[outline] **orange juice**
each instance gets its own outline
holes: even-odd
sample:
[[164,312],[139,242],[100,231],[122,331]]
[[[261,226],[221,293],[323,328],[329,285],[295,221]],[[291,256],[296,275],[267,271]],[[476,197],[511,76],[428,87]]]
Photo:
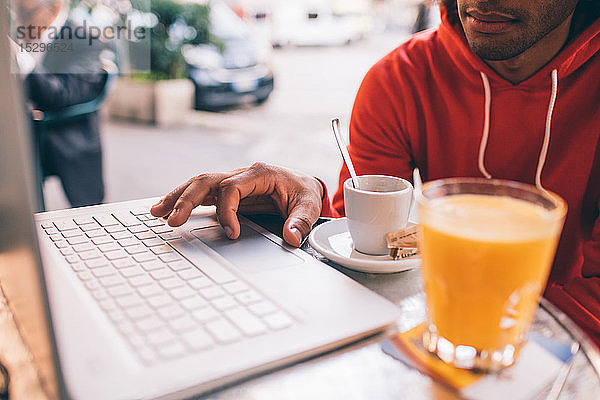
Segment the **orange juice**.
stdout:
[[477,352],[501,351],[509,344],[516,350],[532,319],[549,273],[563,220],[550,215],[545,208],[534,203],[512,197],[477,194],[459,194],[430,199],[425,207],[421,204],[419,211],[421,230],[420,244],[423,262],[423,273],[429,324],[438,336],[445,339],[455,346],[461,345],[474,347]]

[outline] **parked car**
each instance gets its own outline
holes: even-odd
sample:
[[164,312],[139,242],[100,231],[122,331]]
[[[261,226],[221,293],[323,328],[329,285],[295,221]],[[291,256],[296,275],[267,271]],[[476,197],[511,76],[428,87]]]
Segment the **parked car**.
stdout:
[[334,14],[330,5],[326,2],[311,0],[288,0],[284,1],[274,1],[271,7],[271,30],[272,42],[275,47],[290,45],[303,46],[331,46],[348,44],[361,38],[361,32],[353,19],[347,16]]
[[244,103],[253,102],[260,104],[267,100],[274,88],[274,77],[268,62],[269,43],[260,43],[253,39],[243,22],[233,10],[223,2],[219,0],[211,2],[210,18],[211,22],[211,32],[222,45],[218,46],[210,44],[194,46],[186,46],[181,50],[188,66],[189,76],[195,86],[195,98],[194,105],[195,109],[214,111]]

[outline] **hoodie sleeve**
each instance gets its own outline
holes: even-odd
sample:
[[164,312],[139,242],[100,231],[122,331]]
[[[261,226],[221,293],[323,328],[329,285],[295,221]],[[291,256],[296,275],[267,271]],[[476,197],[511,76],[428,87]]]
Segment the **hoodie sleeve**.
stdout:
[[[405,113],[405,108],[402,100],[404,97],[402,88],[398,83],[398,74],[394,73],[395,66],[388,56],[376,64],[366,75],[357,94],[352,113],[350,125],[350,144],[348,149],[357,173],[361,175],[368,174],[382,174],[398,176],[411,181],[412,171],[414,167],[414,163],[408,139],[405,135],[403,127],[403,120]],[[340,172],[338,187],[332,202],[333,207],[340,215],[344,215],[343,193],[342,188],[343,183],[350,175],[345,165]]]

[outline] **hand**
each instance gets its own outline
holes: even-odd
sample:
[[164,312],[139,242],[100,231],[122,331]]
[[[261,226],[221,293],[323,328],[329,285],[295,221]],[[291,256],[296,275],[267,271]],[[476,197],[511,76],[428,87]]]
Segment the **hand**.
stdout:
[[191,179],[168,194],[158,203],[151,208],[151,213],[159,218],[168,216],[167,223],[171,226],[179,226],[186,222],[194,208],[200,205],[216,205],[217,218],[230,239],[237,239],[240,234],[240,225],[237,216],[237,211],[252,213],[277,211],[286,219],[283,229],[283,239],[291,245],[299,247],[302,241],[309,233],[321,212],[323,189],[322,185],[316,178],[284,168],[262,163],[257,163],[249,167],[226,173],[212,173],[200,175]]

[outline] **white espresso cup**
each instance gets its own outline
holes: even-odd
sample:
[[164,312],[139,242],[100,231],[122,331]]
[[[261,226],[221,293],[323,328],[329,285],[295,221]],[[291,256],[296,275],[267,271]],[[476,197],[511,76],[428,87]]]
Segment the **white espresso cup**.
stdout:
[[396,231],[406,227],[413,200],[413,188],[410,182],[401,178],[383,175],[364,175],[358,177],[358,188],[355,188],[351,178],[347,179],[343,184],[345,210],[348,228],[352,238],[354,249],[362,253],[373,255],[383,255],[389,253],[385,237],[386,233]]

